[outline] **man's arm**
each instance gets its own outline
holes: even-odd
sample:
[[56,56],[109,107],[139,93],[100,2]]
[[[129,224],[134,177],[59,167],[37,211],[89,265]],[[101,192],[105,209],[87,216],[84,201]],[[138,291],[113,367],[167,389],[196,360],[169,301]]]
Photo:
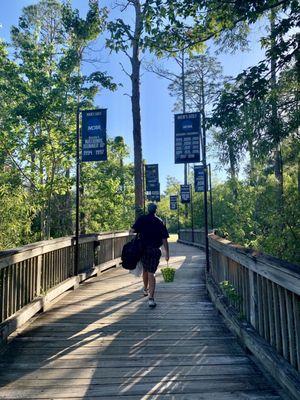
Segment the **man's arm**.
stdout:
[[132,226],[129,231],[130,234],[139,233],[140,233],[141,219],[141,217],[139,217]]
[[165,250],[165,257],[166,261],[169,261],[169,249],[168,240],[164,238],[163,240],[162,238],[164,248]]

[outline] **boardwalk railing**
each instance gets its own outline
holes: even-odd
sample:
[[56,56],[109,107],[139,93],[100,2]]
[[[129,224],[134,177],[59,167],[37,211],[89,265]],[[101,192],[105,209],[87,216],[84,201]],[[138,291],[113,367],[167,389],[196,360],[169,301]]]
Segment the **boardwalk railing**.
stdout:
[[77,287],[79,283],[109,267],[119,264],[123,245],[130,239],[130,233],[126,232],[95,234],[81,236],[79,242],[80,255],[79,262],[79,274],[74,277],[74,257],[75,241],[73,237],[67,237],[34,243],[15,249],[0,252],[0,342],[4,340],[13,332],[39,311],[45,309],[50,302],[68,289]]
[[[230,327],[239,335],[244,343],[260,360],[281,384],[285,381],[287,389],[294,395],[296,389],[292,386],[295,379],[300,386],[300,266],[295,265],[235,244],[211,233],[209,237],[210,257],[210,272],[207,277],[207,286],[212,298],[229,323]],[[179,235],[179,240],[186,244],[191,242],[192,234],[190,230],[182,230]],[[204,247],[204,233],[200,231],[194,234],[194,245]]]

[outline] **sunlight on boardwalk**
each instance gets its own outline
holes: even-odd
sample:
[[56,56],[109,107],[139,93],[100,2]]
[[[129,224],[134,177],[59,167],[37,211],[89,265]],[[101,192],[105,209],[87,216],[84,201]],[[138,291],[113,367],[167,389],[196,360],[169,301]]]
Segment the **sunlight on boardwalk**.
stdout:
[[123,398],[128,400],[149,399],[211,400],[260,399],[278,400],[280,397],[248,357],[228,330],[207,296],[204,283],[204,254],[197,249],[173,243],[171,247],[171,263],[177,270],[174,283],[165,284],[158,272],[157,307],[153,310],[148,308],[146,299],[141,294],[141,281],[121,268],[113,269],[97,278],[92,278],[75,291],[69,292],[47,312],[39,317],[13,340],[0,360],[0,399],[116,399]]

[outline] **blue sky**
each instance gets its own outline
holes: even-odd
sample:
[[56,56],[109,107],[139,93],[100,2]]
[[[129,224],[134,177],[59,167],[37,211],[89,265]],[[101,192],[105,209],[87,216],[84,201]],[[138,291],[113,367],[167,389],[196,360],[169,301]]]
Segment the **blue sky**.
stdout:
[[[141,81],[142,142],[143,146],[143,156],[147,163],[158,163],[162,190],[165,186],[166,178],[169,174],[183,181],[183,165],[174,165],[174,152],[173,99],[169,96],[167,88],[168,83],[143,69]],[[108,135],[112,137],[120,135],[124,137],[132,152],[132,124],[130,99],[127,94],[131,92],[129,79],[122,70],[120,62],[126,67],[128,67],[127,59],[121,54],[109,54],[104,48],[104,38],[100,39],[93,45],[97,49],[103,49],[97,53],[102,62],[95,65],[85,64],[86,70],[94,70],[98,69],[105,70],[113,77],[116,83],[122,83],[123,87],[112,93],[105,90],[96,97],[96,106],[108,108]],[[222,63],[225,75],[235,75],[249,66],[257,63],[263,56],[258,40],[263,28],[258,25],[252,31],[249,37],[251,51],[233,55],[220,54],[217,59]],[[0,22],[2,26],[0,30],[0,37],[9,42],[10,25],[17,24],[23,7],[38,2],[34,0],[1,0],[1,7]],[[210,153],[207,161],[212,163],[214,180],[221,180],[225,178],[225,173],[219,167],[219,161]],[[86,13],[89,0],[72,0],[73,6],[79,9],[82,14]],[[112,2],[106,0],[99,3],[111,8]],[[172,63],[167,61],[166,66],[173,68]],[[148,61],[153,57],[145,56]],[[114,15],[118,12],[114,10]]]

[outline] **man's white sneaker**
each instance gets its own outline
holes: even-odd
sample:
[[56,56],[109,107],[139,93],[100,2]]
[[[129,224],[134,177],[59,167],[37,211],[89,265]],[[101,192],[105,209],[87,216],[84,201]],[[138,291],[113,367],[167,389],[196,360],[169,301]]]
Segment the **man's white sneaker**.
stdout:
[[154,299],[149,299],[148,302],[149,307],[152,308],[156,307],[156,303],[155,303]]
[[143,294],[144,296],[148,296],[148,289],[146,288],[147,289],[143,288]]

